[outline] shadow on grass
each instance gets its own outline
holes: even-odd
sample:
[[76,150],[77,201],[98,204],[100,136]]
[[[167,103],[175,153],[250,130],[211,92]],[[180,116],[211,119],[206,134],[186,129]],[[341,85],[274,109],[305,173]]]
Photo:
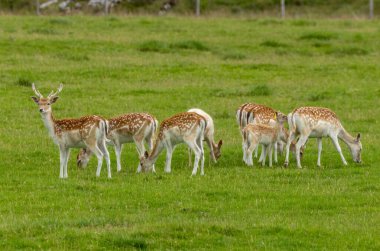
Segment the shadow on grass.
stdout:
[[237,52],[228,52],[226,53],[221,55],[222,59],[225,60],[242,60],[247,58],[245,54]]
[[211,94],[217,97],[227,97],[246,96],[270,96],[272,93],[271,89],[265,84],[260,84],[262,85],[256,85],[248,89],[233,90],[229,89],[215,89],[211,90]]
[[16,85],[26,87],[31,87],[32,85],[32,80],[31,82],[28,78],[20,77],[15,83]]
[[33,28],[28,30],[28,33],[31,34],[49,35],[59,35],[60,33],[54,29],[46,27],[40,27],[36,28]]
[[298,38],[301,40],[320,40],[325,41],[330,40],[336,38],[337,38],[337,34],[325,32],[313,32],[302,35]]
[[365,49],[357,47],[347,47],[345,48],[331,48],[327,50],[326,49],[326,54],[330,55],[339,56],[361,56],[368,55],[369,53],[369,51]]
[[331,93],[324,91],[323,92],[315,93],[311,93],[313,94],[309,95],[308,100],[310,101],[314,101],[312,102],[324,100],[331,98]]
[[287,48],[290,46],[284,43],[279,42],[271,40],[268,40],[263,42],[259,45],[261,46],[275,48]]
[[124,249],[128,249],[132,248],[140,250],[145,250],[149,247],[145,240],[138,238],[130,238],[126,236],[124,236],[106,235],[108,236],[102,238],[101,241],[101,246],[112,249],[117,248]]
[[191,40],[180,41],[178,42],[172,43],[168,43],[160,41],[154,40],[149,40],[151,41],[146,41],[142,43],[138,46],[138,50],[142,52],[158,52],[163,53],[176,52],[180,50],[188,50],[205,51],[209,51],[210,49],[206,45],[199,41]]

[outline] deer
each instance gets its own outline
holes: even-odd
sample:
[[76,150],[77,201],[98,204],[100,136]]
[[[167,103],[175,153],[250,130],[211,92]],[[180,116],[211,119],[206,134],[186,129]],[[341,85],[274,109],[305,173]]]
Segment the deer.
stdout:
[[289,135],[286,147],[286,157],[284,165],[286,168],[289,163],[289,150],[291,142],[299,135],[299,138],[296,144],[296,153],[297,167],[302,169],[300,158],[300,148],[307,142],[308,138],[317,138],[318,148],[318,155],[317,166],[320,167],[321,154],[322,148],[322,137],[330,137],[335,147],[339,154],[344,165],[348,165],[343,155],[338,139],[341,139],[348,147],[353,159],[357,163],[361,163],[361,157],[362,145],[360,140],[361,136],[359,132],[356,137],[357,138],[351,136],[344,128],[337,116],[333,111],[327,108],[319,107],[300,107],[293,110],[293,112],[288,115]]
[[276,123],[273,127],[267,124],[250,124],[246,125],[242,132],[243,134],[244,157],[244,161],[247,165],[252,166],[253,164],[252,157],[252,153],[254,149],[256,149],[260,143],[263,147],[263,154],[264,156],[262,162],[261,161],[262,166],[265,166],[266,157],[269,151],[269,166],[272,167],[272,150],[274,146],[277,142],[282,141],[286,142],[288,136],[285,130],[284,126],[284,122],[287,121],[287,117],[280,113],[276,112]]
[[107,122],[100,116],[93,115],[70,119],[55,119],[52,112],[52,106],[59,98],[57,95],[63,90],[63,84],[61,84],[56,92],[51,92],[45,99],[43,96],[36,88],[33,82],[32,89],[36,95],[30,98],[37,104],[43,121],[47,129],[55,144],[59,145],[60,155],[60,178],[68,178],[67,165],[71,148],[81,148],[85,147],[91,150],[98,157],[98,164],[96,174],[97,178],[100,176],[103,159],[104,156],[107,166],[108,178],[111,178],[110,159],[106,144]]
[[[243,137],[243,130],[249,123],[256,124],[261,124],[268,125],[273,127],[277,125],[276,117],[277,111],[271,108],[264,105],[251,103],[245,103],[239,107],[236,113],[236,120],[239,125],[241,133]],[[276,164],[278,160],[277,156],[278,148],[281,154],[284,144],[282,140],[273,145],[275,150],[274,153],[274,159]],[[264,150],[261,154],[258,162],[262,162],[264,155],[263,156]],[[258,147],[255,150],[255,158],[257,158],[258,152]],[[278,112],[279,115],[283,116],[282,112]],[[244,151],[244,144],[243,146],[243,153]]]
[[[109,126],[107,136],[107,144],[114,145],[117,163],[117,172],[121,172],[121,153],[123,144],[134,142],[140,158],[145,152],[144,140],[147,144],[150,151],[153,147],[153,138],[158,126],[158,122],[155,117],[147,113],[129,113],[112,118],[111,117],[108,121]],[[89,148],[82,148],[77,155],[77,164],[79,168],[85,168],[93,153]],[[137,169],[138,174],[141,170],[140,164]],[[153,172],[155,172],[154,164],[153,166]]]
[[204,153],[203,144],[205,129],[207,125],[206,119],[202,116],[193,112],[183,112],[166,119],[161,122],[157,138],[152,151],[150,154],[146,151],[140,159],[140,163],[142,170],[146,171],[150,170],[152,166],[156,161],[160,153],[166,148],[166,160],[164,172],[171,173],[171,162],[172,156],[175,146],[181,143],[185,143],[195,154],[194,164],[192,172],[192,176],[196,175],[200,159],[201,161],[201,170],[200,174],[204,176]]
[[[197,108],[193,108],[187,111],[188,112],[193,112],[198,114],[204,117],[205,118],[207,123],[204,134],[204,139],[206,142],[210,150],[210,158],[214,161],[212,162],[217,163],[217,160],[220,158],[221,154],[221,149],[223,142],[224,141],[220,140],[219,141],[217,145],[214,141],[214,123],[212,117],[208,114],[202,110]],[[189,147],[189,166],[191,166],[191,150]]]

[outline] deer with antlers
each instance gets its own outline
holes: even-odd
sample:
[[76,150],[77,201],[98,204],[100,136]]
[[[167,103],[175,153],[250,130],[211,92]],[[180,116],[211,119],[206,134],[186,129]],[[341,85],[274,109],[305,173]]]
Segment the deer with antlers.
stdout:
[[[153,138],[157,128],[158,122],[152,115],[145,113],[129,113],[108,120],[109,130],[108,128],[107,138],[112,146],[114,145],[117,163],[117,171],[121,172],[121,162],[120,157],[123,144],[134,142],[140,158],[145,153],[144,140],[148,145],[150,151],[153,147]],[[77,163],[78,167],[82,168],[86,167],[89,160],[93,153],[89,148],[82,148],[77,156]],[[141,167],[139,164],[137,172],[141,172]],[[154,164],[153,166],[153,170],[155,173]]]
[[60,154],[60,178],[68,178],[67,165],[71,148],[81,148],[85,147],[91,150],[98,157],[98,164],[96,173],[96,177],[100,175],[103,160],[103,156],[106,159],[108,178],[111,178],[111,174],[109,154],[106,145],[107,122],[99,116],[94,115],[71,119],[55,119],[52,113],[52,105],[60,98],[56,95],[62,91],[63,85],[61,84],[56,92],[51,92],[45,99],[43,96],[36,88],[34,84],[32,84],[32,88],[37,97],[31,97],[34,102],[38,105],[41,116],[44,123],[55,143],[59,146]]
[[196,175],[200,159],[201,161],[201,175],[204,175],[204,156],[203,141],[204,133],[207,123],[206,119],[197,113],[191,112],[183,112],[175,115],[165,120],[161,123],[155,144],[151,153],[145,152],[144,156],[140,158],[140,164],[143,170],[150,170],[152,166],[156,161],[160,153],[166,148],[166,157],[165,172],[170,173],[171,171],[171,164],[172,154],[176,145],[182,143],[186,143],[190,149],[194,152],[195,156],[194,165],[192,175]]
[[330,137],[341,158],[344,165],[348,165],[342,153],[339,143],[338,138],[342,140],[348,147],[355,162],[360,163],[361,161],[361,157],[362,145],[360,141],[360,132],[356,138],[352,137],[343,127],[340,121],[334,112],[327,108],[317,107],[301,107],[296,109],[288,115],[288,121],[290,132],[286,147],[286,159],[284,165],[288,167],[289,159],[289,150],[291,142],[299,135],[299,138],[296,144],[296,153],[297,167],[302,168],[300,160],[300,149],[306,142],[310,138],[317,138],[318,144],[318,155],[317,166],[320,166],[320,160],[322,148],[322,137]]

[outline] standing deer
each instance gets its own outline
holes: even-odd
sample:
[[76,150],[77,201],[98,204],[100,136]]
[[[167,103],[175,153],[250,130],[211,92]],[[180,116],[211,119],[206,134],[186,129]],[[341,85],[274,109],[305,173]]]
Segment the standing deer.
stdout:
[[[249,103],[245,103],[239,107],[236,113],[236,120],[239,125],[241,133],[243,133],[243,129],[250,123],[255,124],[259,124],[268,125],[273,127],[277,125],[276,116],[277,112],[273,109],[269,107],[259,104]],[[282,149],[283,145],[283,141],[278,141],[274,146],[274,158],[276,164],[277,162],[277,148]],[[263,159],[264,155],[263,156],[264,151],[262,151],[259,161],[260,163]],[[255,150],[255,158],[257,158],[258,152],[258,146]],[[278,114],[283,115],[280,111]],[[243,153],[244,151],[244,144],[243,146]]]
[[[219,159],[221,155],[221,151],[220,150],[223,143],[223,142],[224,141],[220,140],[217,145],[214,141],[214,125],[212,117],[201,109],[193,108],[187,111],[190,112],[194,112],[204,117],[205,118],[207,123],[204,134],[204,139],[206,142],[210,150],[210,156],[214,163],[216,163],[218,158]],[[189,165],[191,165],[191,150],[189,147]]]
[[276,112],[276,122],[275,126],[270,126],[267,124],[248,124],[242,131],[243,135],[244,157],[244,162],[248,165],[253,165],[252,156],[253,150],[257,148],[260,143],[263,147],[263,156],[262,165],[265,166],[266,157],[269,151],[269,166],[272,167],[272,150],[275,144],[280,141],[287,142],[287,134],[284,127],[284,123],[288,118],[284,115]]
[[[116,155],[117,163],[117,171],[120,172],[121,170],[121,162],[120,158],[123,144],[133,142],[135,143],[140,158],[145,153],[144,140],[148,145],[150,151],[153,147],[153,138],[157,128],[158,123],[156,119],[151,115],[146,113],[129,113],[108,120],[109,129],[107,134],[107,138],[112,146],[114,145]],[[77,165],[82,168],[86,167],[89,160],[93,152],[87,148],[82,148],[78,154],[77,159]],[[141,167],[139,164],[137,172],[141,172]],[[153,167],[153,171],[155,171],[154,166]]]
[[144,156],[140,158],[140,164],[143,170],[145,171],[149,170],[156,161],[160,153],[161,153],[165,147],[167,151],[166,156],[165,172],[170,173],[171,171],[171,164],[172,154],[176,145],[180,143],[186,143],[191,150],[195,153],[194,167],[193,168],[192,175],[196,175],[200,159],[201,161],[201,175],[204,175],[204,159],[203,138],[207,122],[205,118],[196,113],[190,112],[183,112],[175,115],[163,121],[160,125],[159,132],[155,144],[151,153],[145,152]]
[[102,165],[103,157],[106,159],[108,175],[108,178],[111,178],[110,161],[108,151],[105,144],[106,143],[107,123],[103,118],[95,115],[82,117],[74,119],[64,119],[58,120],[53,117],[51,105],[55,103],[59,98],[57,95],[61,92],[63,85],[61,84],[56,92],[51,92],[46,99],[36,88],[34,84],[32,84],[32,89],[38,97],[31,97],[38,106],[43,121],[55,143],[59,146],[60,154],[60,178],[68,178],[67,166],[70,150],[70,148],[81,148],[85,147],[94,152],[98,159],[98,164],[96,174],[96,176],[100,176],[101,169]]
[[352,137],[343,127],[336,114],[329,109],[320,107],[301,107],[296,109],[288,115],[288,120],[290,132],[286,147],[286,159],[284,165],[288,167],[289,159],[289,150],[291,141],[295,139],[298,134],[300,136],[296,144],[296,151],[297,167],[302,168],[300,160],[300,148],[305,144],[309,137],[312,138],[317,138],[318,144],[318,155],[317,166],[320,166],[320,160],[322,148],[322,137],[330,137],[336,149],[339,153],[344,165],[348,165],[342,153],[339,143],[338,138],[345,142],[351,153],[353,160],[359,164],[361,161],[361,157],[362,145],[360,141],[360,132],[356,138]]

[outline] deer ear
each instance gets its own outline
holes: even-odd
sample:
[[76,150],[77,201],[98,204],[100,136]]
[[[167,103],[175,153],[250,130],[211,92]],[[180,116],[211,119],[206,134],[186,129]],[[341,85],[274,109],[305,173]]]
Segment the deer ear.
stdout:
[[220,148],[222,146],[223,142],[221,139],[218,143],[218,147]]
[[40,99],[34,96],[31,97],[34,102],[38,104],[39,100]]
[[51,98],[50,101],[51,104],[55,103],[58,99],[60,97],[57,96],[55,96]]
[[358,133],[356,140],[358,143],[360,141],[361,135],[362,134]]
[[148,152],[146,151],[145,150],[144,157],[146,158],[150,157],[149,156]]

